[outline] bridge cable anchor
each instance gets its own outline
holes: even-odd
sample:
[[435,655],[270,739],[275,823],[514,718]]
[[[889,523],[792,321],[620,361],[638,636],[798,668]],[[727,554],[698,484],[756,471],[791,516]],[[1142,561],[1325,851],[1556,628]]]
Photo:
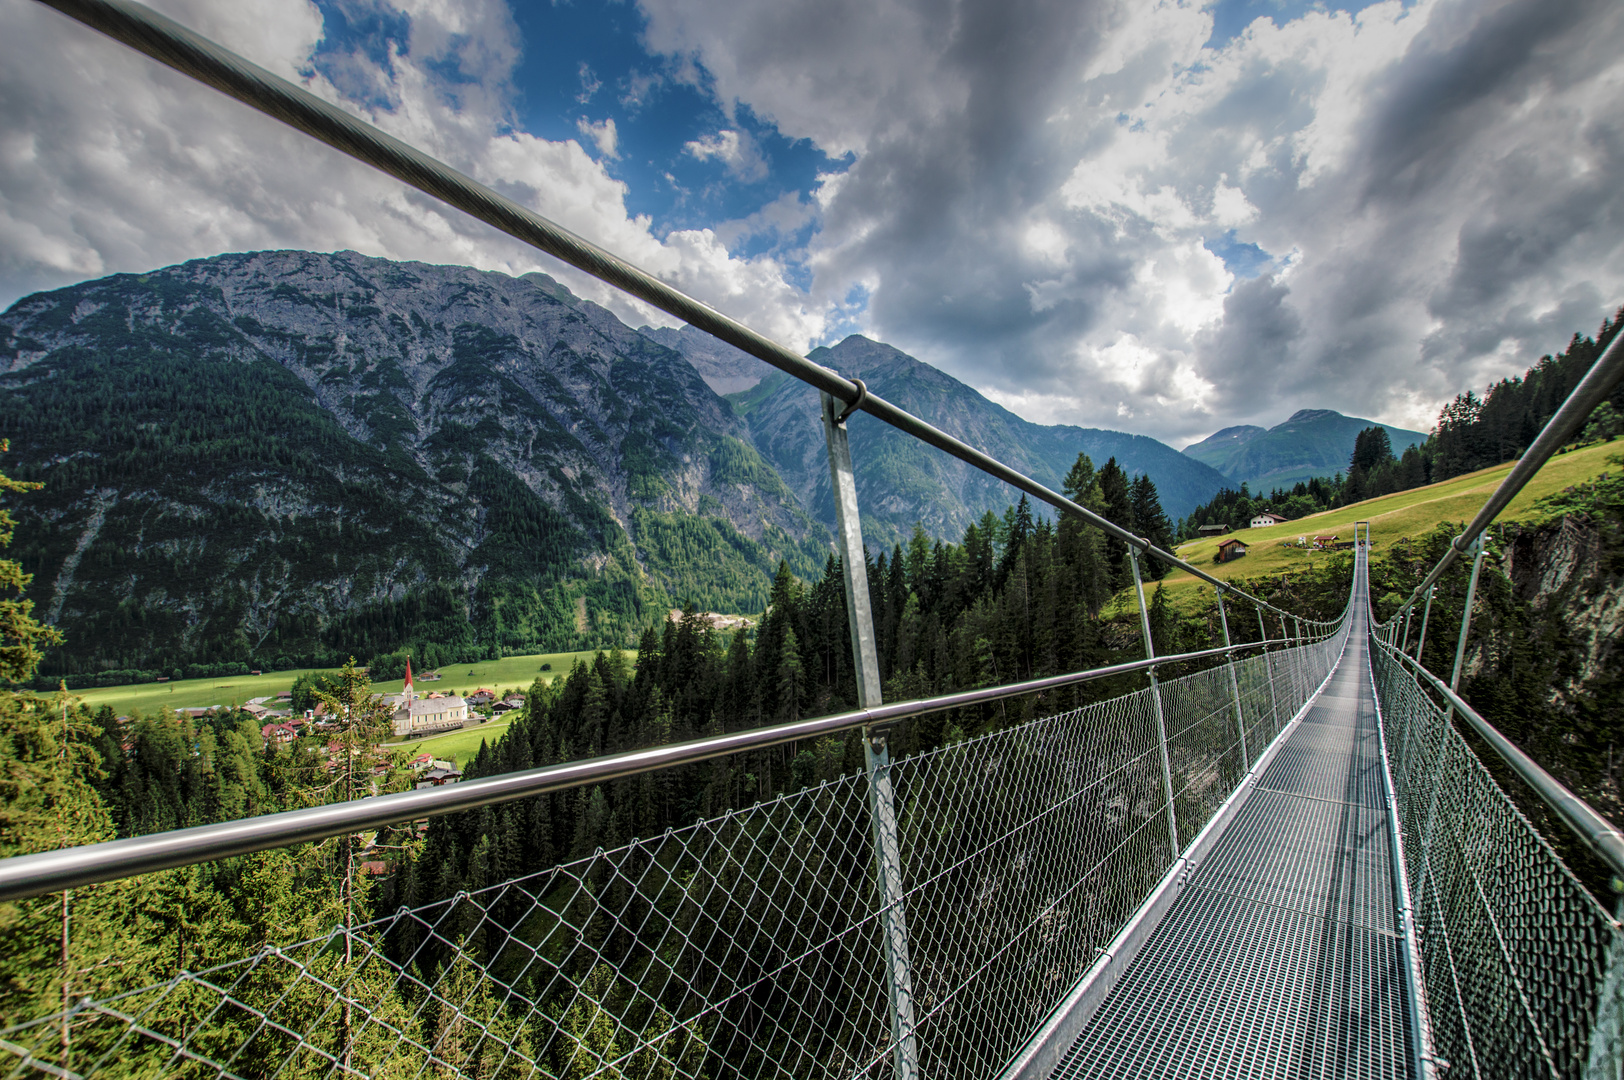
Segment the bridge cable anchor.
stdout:
[[836,418],[834,422],[837,426],[844,426],[848,418],[861,407],[868,395],[866,385],[863,380],[856,378],[850,379],[857,388],[857,395]]

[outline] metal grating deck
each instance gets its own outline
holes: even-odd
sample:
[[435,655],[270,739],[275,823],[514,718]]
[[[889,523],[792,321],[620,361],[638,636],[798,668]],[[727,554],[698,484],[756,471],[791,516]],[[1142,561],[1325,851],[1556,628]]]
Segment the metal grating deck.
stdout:
[[1393,873],[1379,745],[1365,643],[1366,611],[1360,610],[1340,665],[1316,702],[1283,743],[1251,794],[1054,1072],[1055,1079],[1168,1077],[1325,1078],[1397,1078],[1413,1073],[1404,950]]

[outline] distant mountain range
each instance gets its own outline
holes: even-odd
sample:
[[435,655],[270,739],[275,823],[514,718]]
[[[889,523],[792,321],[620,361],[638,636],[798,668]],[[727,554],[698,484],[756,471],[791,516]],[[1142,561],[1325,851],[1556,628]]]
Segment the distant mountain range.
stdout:
[[[12,553],[35,578],[28,595],[69,640],[47,660],[47,674],[352,653],[362,660],[402,644],[436,640],[450,653],[634,641],[638,629],[685,601],[717,611],[761,611],[780,558],[806,576],[824,564],[833,516],[815,392],[690,329],[637,331],[550,279],[334,254],[282,251],[219,256],[138,275],[118,275],[24,298],[0,316],[0,434],[13,440],[0,470],[47,484],[44,491],[6,500],[21,519]],[[1221,473],[1150,438],[1026,422],[956,380],[887,346],[856,336],[812,356],[1055,488],[1080,451],[1153,476],[1169,514],[1181,515],[1223,486]],[[985,510],[1003,511],[1016,493],[864,415],[851,422],[866,533],[872,545],[892,544],[920,520],[933,535],[955,538]]]
[[[1227,481],[1221,474],[1146,436],[1064,425],[1045,426],[1026,421],[952,377],[885,344],[854,334],[835,346],[814,350],[808,357],[849,377],[861,378],[873,392],[1058,491],[1080,452],[1101,465],[1112,456],[1132,475],[1148,473],[1156,483],[1165,511],[1178,518],[1208,499]],[[1008,486],[872,418],[859,415],[850,421],[852,450],[865,531],[870,542],[889,545],[905,537],[917,520],[933,535],[958,539],[967,525],[989,510],[1000,512],[1019,496]],[[817,519],[832,524],[834,514],[816,390],[690,328],[666,332],[658,339],[688,356],[712,386],[728,386],[753,377],[760,381],[728,397],[750,428],[755,446]]]
[[1407,447],[1425,442],[1425,434],[1325,410],[1299,410],[1283,423],[1268,429],[1256,426],[1238,426],[1222,429],[1206,439],[1185,448],[1182,453],[1219,471],[1235,486],[1245,482],[1254,493],[1289,487],[1314,477],[1328,477],[1347,470],[1358,432],[1375,425],[1386,429],[1395,455],[1401,455]]

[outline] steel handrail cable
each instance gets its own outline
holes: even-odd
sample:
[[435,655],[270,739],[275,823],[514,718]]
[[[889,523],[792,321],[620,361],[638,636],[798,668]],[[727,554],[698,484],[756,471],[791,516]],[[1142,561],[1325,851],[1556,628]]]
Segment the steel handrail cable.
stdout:
[[836,373],[797,354],[684,293],[643,270],[398,139],[133,0],[37,0],[170,67],[319,140],[628,293],[914,437],[1205,582],[1283,616],[1291,614],[1237,588],[1071,500]]
[[1388,654],[1413,670],[1418,680],[1442,695],[1467,723],[1589,849],[1606,864],[1618,880],[1624,881],[1624,833],[1521,750],[1478,713],[1444,682],[1395,646],[1372,635],[1372,639]]

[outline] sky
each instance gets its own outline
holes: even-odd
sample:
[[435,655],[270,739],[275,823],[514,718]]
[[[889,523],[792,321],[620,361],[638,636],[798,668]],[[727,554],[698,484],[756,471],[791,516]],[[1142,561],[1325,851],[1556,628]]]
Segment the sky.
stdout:
[[[800,352],[861,332],[935,365],[1031,420],[1135,431],[1181,446],[1232,424],[1276,425],[1298,408],[1326,408],[1425,431],[1451,396],[1519,372],[1624,304],[1624,63],[1624,5],[1611,0],[1420,0],[1387,2],[1036,0],[154,0],[153,7],[410,142]],[[0,0],[0,308],[34,291],[231,251],[294,247],[552,274],[635,326],[674,320],[168,70],[31,0]]]

